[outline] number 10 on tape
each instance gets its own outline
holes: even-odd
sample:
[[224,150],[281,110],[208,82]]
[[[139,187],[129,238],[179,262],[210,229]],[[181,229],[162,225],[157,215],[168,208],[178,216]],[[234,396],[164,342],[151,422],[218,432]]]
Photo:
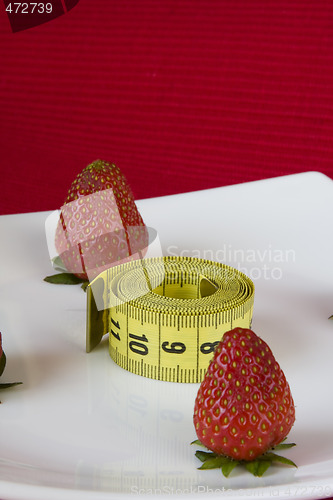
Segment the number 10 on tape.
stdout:
[[253,313],[254,289],[253,283],[247,276],[228,266],[206,260],[181,257],[160,257],[138,261],[133,261],[105,271],[90,284],[87,290],[87,351],[90,352],[99,342],[104,334],[109,334],[109,352],[112,359],[121,367],[135,374],[164,381],[195,383],[201,382],[216,346],[226,331],[237,326],[246,328],[250,327]]

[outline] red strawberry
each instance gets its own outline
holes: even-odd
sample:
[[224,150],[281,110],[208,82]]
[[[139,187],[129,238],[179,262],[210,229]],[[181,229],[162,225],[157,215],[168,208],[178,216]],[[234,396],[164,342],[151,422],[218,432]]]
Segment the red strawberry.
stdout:
[[142,251],[147,245],[147,230],[136,206],[133,194],[124,175],[117,166],[108,162],[97,160],[85,168],[76,178],[71,186],[61,211],[60,220],[57,227],[55,241],[56,248],[63,263],[69,272],[84,280],[92,279],[103,270],[122,261],[139,257],[138,252]]
[[[246,461],[248,470],[261,476],[273,460],[296,465],[292,462],[267,451],[283,442],[295,422],[295,408],[289,386],[284,374],[267,344],[250,329],[236,328],[225,333],[215,352],[196,397],[193,420],[196,432],[200,442],[214,454],[197,455],[204,463],[202,468],[212,468],[212,458],[229,473],[232,468],[240,462]],[[293,445],[281,444],[279,448],[285,448]]]
[[2,347],[2,342],[1,331],[0,334],[0,374],[1,376],[5,368],[6,362],[6,357]]
[[[1,331],[0,333],[0,375],[2,375],[6,365],[6,357],[2,347],[2,340]],[[12,383],[0,383],[0,390],[5,389],[21,384],[21,382],[16,382]],[[1,404],[1,400],[0,402]]]

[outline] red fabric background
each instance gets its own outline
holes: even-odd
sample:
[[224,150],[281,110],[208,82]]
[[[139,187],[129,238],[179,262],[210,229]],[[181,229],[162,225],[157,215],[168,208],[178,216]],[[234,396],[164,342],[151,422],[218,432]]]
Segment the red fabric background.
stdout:
[[62,204],[68,187],[77,173],[90,162],[98,158],[114,161],[125,173],[137,198],[153,197],[317,169],[333,178],[333,0],[138,0],[81,0],[71,11],[45,24],[13,34],[2,1],[0,5],[0,163],[1,175],[0,214],[56,209]]

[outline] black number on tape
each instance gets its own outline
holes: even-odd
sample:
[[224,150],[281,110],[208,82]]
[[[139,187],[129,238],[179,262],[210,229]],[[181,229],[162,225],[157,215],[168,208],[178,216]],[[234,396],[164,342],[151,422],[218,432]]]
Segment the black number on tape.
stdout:
[[116,339],[120,341],[120,337],[118,333],[111,329],[111,333]]
[[148,342],[147,338],[144,334],[140,336],[138,335],[133,334],[129,334],[129,338],[136,339],[129,342],[129,347],[131,351],[137,354],[142,355],[144,356],[148,354],[149,350],[147,345],[142,342]]
[[219,341],[215,341],[217,342],[207,342],[202,344],[200,348],[200,351],[204,354],[208,354],[214,351],[216,347],[219,343]]
[[[111,333],[116,339],[120,341],[120,336],[118,332],[116,332],[112,329],[111,328]],[[118,321],[116,322],[115,320],[111,318],[111,321],[114,326],[119,330],[120,330],[120,326]]]
[[165,352],[170,353],[177,354],[181,354],[185,352],[186,348],[185,344],[181,342],[175,342],[171,343],[170,347],[168,347],[169,343],[168,341],[162,343],[162,348]]

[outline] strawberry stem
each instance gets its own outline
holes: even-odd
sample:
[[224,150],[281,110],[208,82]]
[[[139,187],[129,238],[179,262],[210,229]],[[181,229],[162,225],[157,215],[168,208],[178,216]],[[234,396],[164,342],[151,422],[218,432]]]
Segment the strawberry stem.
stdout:
[[[273,463],[281,463],[290,466],[297,467],[297,465],[291,460],[285,457],[275,454],[272,450],[287,449],[295,446],[295,443],[286,443],[282,442],[252,461],[239,460],[239,461],[224,455],[219,455],[213,452],[198,450],[194,454],[203,464],[197,469],[202,470],[206,470],[220,468],[224,476],[228,477],[234,468],[238,466],[242,466],[246,468],[247,471],[258,477],[262,477],[263,475]],[[207,449],[199,440],[195,440],[191,444],[199,445]]]
[[23,383],[21,382],[14,382],[10,383],[0,383],[0,390],[9,388],[17,385],[21,385]]
[[56,284],[63,284],[70,285],[83,284],[87,282],[87,280],[80,278],[73,274],[69,273],[59,273],[49,276],[45,277],[44,280],[46,282]]

